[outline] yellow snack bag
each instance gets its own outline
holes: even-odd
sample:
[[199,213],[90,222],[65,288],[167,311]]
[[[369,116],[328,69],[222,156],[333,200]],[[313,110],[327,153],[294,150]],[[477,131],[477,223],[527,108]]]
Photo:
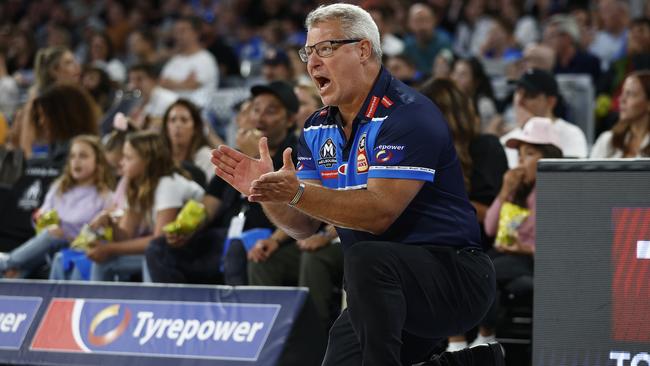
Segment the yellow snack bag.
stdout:
[[164,226],[163,229],[166,233],[187,234],[194,232],[205,219],[206,217],[206,211],[203,204],[194,200],[189,200],[181,210],[174,221]]
[[498,232],[495,241],[495,245],[500,246],[509,246],[514,244],[517,230],[521,224],[530,214],[530,210],[519,206],[509,202],[502,203],[499,219]]
[[101,228],[96,231],[92,230],[88,224],[83,226],[83,227],[78,236],[71,242],[70,247],[74,249],[86,251],[94,247],[95,243],[98,241],[112,241],[113,237],[113,231],[111,227]]
[[40,215],[36,222],[36,232],[37,234],[41,232],[50,226],[55,225],[59,225],[60,221],[58,214],[55,210],[50,210]]

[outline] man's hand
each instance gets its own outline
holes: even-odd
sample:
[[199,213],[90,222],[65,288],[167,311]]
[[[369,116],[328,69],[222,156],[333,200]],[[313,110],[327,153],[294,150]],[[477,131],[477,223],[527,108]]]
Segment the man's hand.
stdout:
[[106,261],[114,255],[111,249],[109,244],[96,243],[92,249],[88,250],[86,254],[88,258],[97,263],[102,263]]
[[273,172],[273,164],[269,153],[266,136],[259,140],[259,145],[260,159],[254,159],[241,152],[224,145],[220,146],[212,152],[212,162],[216,167],[215,171],[216,175],[220,177],[229,184],[246,196],[249,196],[252,182],[267,173]]
[[265,174],[252,182],[251,189],[251,193],[248,201],[255,202],[289,203],[294,198],[299,187],[299,181],[297,177],[296,172],[291,156],[292,148],[287,148],[283,153],[283,167],[278,171]]
[[326,235],[320,234],[316,234],[304,240],[298,240],[297,243],[298,246],[301,251],[315,251],[329,244],[330,240],[328,239]]
[[268,238],[270,239],[264,239],[258,240],[251,250],[247,254],[249,260],[251,260],[256,263],[266,261],[279,247],[278,241]]

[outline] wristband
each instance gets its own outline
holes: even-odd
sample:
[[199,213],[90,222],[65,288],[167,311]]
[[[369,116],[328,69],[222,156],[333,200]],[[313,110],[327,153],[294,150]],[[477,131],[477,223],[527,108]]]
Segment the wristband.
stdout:
[[295,206],[298,202],[302,196],[304,192],[305,188],[305,184],[301,182],[299,184],[298,190],[293,198],[288,204],[291,206]]

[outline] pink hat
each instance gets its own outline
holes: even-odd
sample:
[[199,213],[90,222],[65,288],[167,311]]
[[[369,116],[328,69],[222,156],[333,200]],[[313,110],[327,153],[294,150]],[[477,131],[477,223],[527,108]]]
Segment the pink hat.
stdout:
[[542,117],[531,117],[526,123],[522,129],[512,135],[506,142],[506,146],[510,148],[518,148],[522,142],[532,144],[539,145],[550,144],[554,145],[562,151],[559,136],[555,130],[551,119]]

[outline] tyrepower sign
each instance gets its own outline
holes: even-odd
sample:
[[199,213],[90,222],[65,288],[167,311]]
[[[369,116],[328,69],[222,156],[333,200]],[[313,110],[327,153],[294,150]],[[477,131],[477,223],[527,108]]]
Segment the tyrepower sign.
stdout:
[[30,347],[31,351],[175,357],[223,360],[257,361],[281,307],[275,304],[220,303],[163,301],[53,298],[34,336]]
[[41,297],[26,297],[0,296],[0,349],[19,349],[32,323],[42,301]]

